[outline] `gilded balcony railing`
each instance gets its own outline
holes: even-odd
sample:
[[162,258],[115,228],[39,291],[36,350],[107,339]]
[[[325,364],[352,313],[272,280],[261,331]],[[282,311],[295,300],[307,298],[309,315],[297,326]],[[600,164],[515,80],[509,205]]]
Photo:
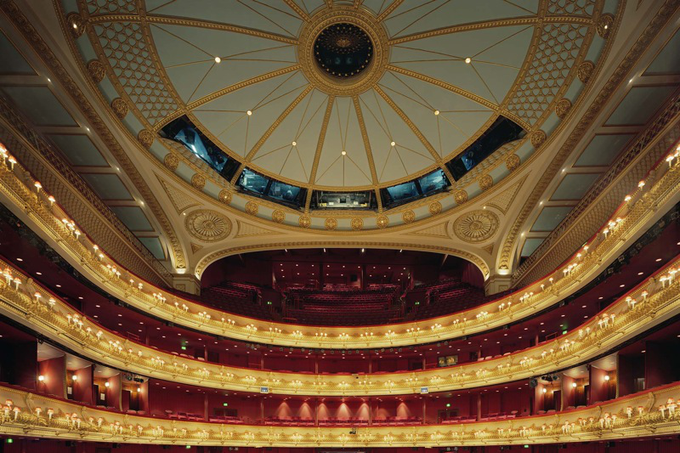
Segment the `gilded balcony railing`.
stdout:
[[546,415],[526,417],[491,422],[477,422],[461,424],[376,427],[357,427],[351,430],[345,427],[270,426],[170,420],[108,411],[5,386],[0,387],[0,434],[7,436],[20,436],[85,441],[145,444],[201,445],[268,447],[433,447],[444,446],[517,445],[594,441],[680,434],[680,384],[676,383],[592,406]]
[[451,367],[405,372],[366,374],[359,377],[346,374],[320,375],[241,368],[185,358],[138,343],[108,330],[85,316],[7,263],[0,262],[0,267],[4,269],[0,281],[0,312],[92,360],[117,368],[165,380],[222,389],[251,392],[259,392],[263,386],[271,393],[282,394],[355,396],[422,393],[423,386],[430,392],[448,391],[503,383],[532,377],[587,362],[680,313],[680,278],[677,274],[680,267],[680,259],[676,259],[610,305],[607,309],[575,329],[559,337],[530,348],[489,360],[466,363]]
[[680,183],[680,147],[668,154],[667,158],[656,166],[645,181],[641,181],[636,191],[628,195],[606,225],[569,260],[551,274],[515,293],[469,310],[437,318],[414,322],[368,327],[319,327],[289,324],[253,319],[224,312],[181,297],[142,281],[110,259],[67,215],[59,206],[57,200],[46,192],[0,143],[0,198],[22,208],[39,227],[41,232],[57,243],[59,250],[88,278],[114,296],[143,311],[179,325],[221,336],[258,343],[294,347],[329,349],[352,349],[394,347],[446,340],[481,332],[520,320],[553,305],[582,286],[599,273],[600,267],[615,258],[628,240],[652,219],[658,207],[679,198],[677,188]]

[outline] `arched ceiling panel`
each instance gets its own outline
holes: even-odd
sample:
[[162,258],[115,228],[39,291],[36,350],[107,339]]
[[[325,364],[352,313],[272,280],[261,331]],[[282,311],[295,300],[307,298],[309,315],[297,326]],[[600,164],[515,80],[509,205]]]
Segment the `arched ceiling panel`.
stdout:
[[466,23],[490,21],[518,17],[535,15],[538,7],[538,0],[533,0],[512,2],[504,0],[432,0],[428,1],[416,0],[406,0],[388,16],[385,22],[392,37],[409,35],[435,29],[449,27]]
[[[367,126],[369,140],[375,161],[378,180],[381,182],[404,178],[415,171],[419,171],[435,163],[433,156],[427,146],[415,134],[406,121],[401,117],[375,89],[360,96],[364,120]],[[389,97],[389,92],[384,94]]]
[[155,24],[150,27],[159,56],[172,83],[185,103],[189,103],[218,90],[269,72],[296,64],[295,47],[289,44],[240,33],[194,27],[161,25]]
[[194,115],[215,137],[232,151],[244,157],[248,154],[258,141],[308,85],[303,76],[298,72],[293,72],[242,88],[220,97],[199,107],[194,110]]
[[314,90],[305,97],[285,118],[278,126],[253,157],[250,162],[274,174],[293,181],[298,184],[307,184],[309,181],[311,169],[324,117],[328,96],[318,91]]
[[299,17],[286,4],[283,0],[251,1],[238,1],[230,2],[227,8],[222,1],[206,0],[176,1],[155,0],[147,3],[147,11],[157,15],[171,16],[194,19],[203,21],[243,26],[255,30],[261,30],[285,36],[292,37],[296,36],[302,23]]
[[331,112],[316,175],[316,184],[326,186],[339,186],[346,187],[372,185],[372,179],[369,158],[370,153],[366,149],[357,115],[356,105],[350,97],[335,97]]
[[464,97],[429,83],[394,73],[387,73],[378,85],[390,96],[401,110],[411,112],[410,118],[418,129],[435,149],[440,157],[446,156],[460,147],[477,132],[492,115],[493,111]]

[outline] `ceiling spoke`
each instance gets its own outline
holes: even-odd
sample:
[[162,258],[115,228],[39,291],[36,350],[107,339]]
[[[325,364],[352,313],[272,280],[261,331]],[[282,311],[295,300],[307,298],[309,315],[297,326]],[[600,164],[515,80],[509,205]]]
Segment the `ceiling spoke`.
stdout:
[[187,109],[191,110],[201,106],[218,98],[257,83],[276,77],[299,70],[300,66],[298,65],[293,65],[288,67],[260,75],[237,83],[205,96],[187,105]]
[[89,24],[117,22],[141,22],[143,20],[148,23],[193,27],[238,33],[281,42],[294,45],[299,44],[297,38],[285,36],[278,34],[250,28],[229,24],[210,21],[178,17],[157,15],[150,15],[143,18],[141,16],[132,14],[109,14],[107,15],[93,16],[88,19]]
[[427,38],[456,33],[493,28],[504,27],[512,27],[525,25],[529,26],[536,25],[540,23],[567,23],[587,25],[592,25],[593,21],[592,18],[583,16],[549,16],[540,18],[535,16],[526,16],[508,19],[502,19],[469,23],[435,29],[395,38],[389,40],[388,45],[395,45]]
[[394,0],[382,13],[381,12],[377,18],[377,20],[380,22],[384,20],[395,10],[402,4],[404,0]]
[[435,162],[441,163],[441,158],[437,152],[424,135],[413,122],[396,104],[378,85],[374,89],[385,101],[401,118],[412,131],[431,155]]
[[[395,36],[400,34],[426,17],[435,12],[439,9],[451,1],[447,0],[442,3],[431,10],[425,13],[402,28],[392,35]],[[419,8],[427,4],[424,4],[412,9]]]
[[[330,95],[328,98],[324,115],[317,143],[309,180],[310,185],[312,185],[316,182],[319,162],[321,157],[328,128],[334,106],[336,101],[335,96]],[[307,208],[311,200],[311,191],[310,189],[307,199]]]
[[310,85],[309,84],[289,105],[279,116],[261,137],[245,157],[244,164],[250,162],[270,136],[283,121],[294,109],[309,93],[314,88]]
[[[292,37],[296,35],[285,28],[278,22],[274,20],[247,4],[242,0],[237,0],[239,3],[272,24],[276,27],[282,30]],[[280,9],[273,8],[269,5],[263,5],[276,11],[282,12]],[[256,0],[251,0],[256,3],[263,4]],[[289,15],[288,13],[284,12],[282,13]]]
[[360,103],[358,95],[352,97],[353,102],[362,137],[371,175],[372,184],[377,185],[379,181],[377,175],[374,160],[366,126],[364,121]]
[[492,110],[497,111],[499,108],[498,104],[490,101],[480,96],[458,87],[420,73],[392,65],[388,65],[388,70],[424,81],[440,87],[469,99],[479,104]]
[[284,3],[292,9],[303,21],[308,22],[310,18],[310,17],[307,12],[296,3],[295,0],[284,0]]

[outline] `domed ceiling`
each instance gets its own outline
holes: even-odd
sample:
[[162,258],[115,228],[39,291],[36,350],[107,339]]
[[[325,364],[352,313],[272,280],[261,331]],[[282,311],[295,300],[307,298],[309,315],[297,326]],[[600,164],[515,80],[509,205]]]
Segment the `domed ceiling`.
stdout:
[[[580,66],[587,73],[597,62],[617,1],[495,0],[359,0],[353,1],[291,0],[251,1],[159,0],[106,2],[94,1],[64,1],[62,6],[84,62],[107,99],[117,100],[123,122],[155,156],[168,164],[167,151],[209,169],[202,179],[191,183],[202,190],[206,180],[219,176],[214,195],[248,212],[247,201],[257,198],[280,213],[273,221],[324,228],[323,213],[357,211],[359,216],[373,218],[362,222],[364,228],[392,226],[413,221],[414,215],[402,215],[416,203],[427,207],[418,219],[458,206],[506,176],[540,146],[559,121],[554,109],[558,101],[575,103],[588,77],[576,78]],[[356,229],[354,224],[334,222],[331,229]],[[168,166],[178,168],[174,156]]]

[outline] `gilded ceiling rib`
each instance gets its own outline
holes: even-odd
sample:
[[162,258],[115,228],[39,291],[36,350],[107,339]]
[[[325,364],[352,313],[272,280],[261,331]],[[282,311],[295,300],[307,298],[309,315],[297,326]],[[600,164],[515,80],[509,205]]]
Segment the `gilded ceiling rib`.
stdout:
[[483,106],[512,120],[527,130],[531,130],[531,125],[511,112],[505,111],[501,111],[500,106],[482,97],[445,82],[425,75],[420,73],[396,66],[389,65],[387,69],[396,73],[402,74],[435,85],[471,100]]
[[185,18],[180,18],[156,15],[143,16],[128,14],[112,14],[106,15],[90,16],[87,23],[91,24],[117,22],[143,22],[155,24],[160,24],[193,27],[197,27],[206,29],[224,31],[244,34],[266,39],[282,42],[294,45],[298,45],[298,40],[294,38],[288,37],[278,34],[222,23]]
[[234,184],[247,163],[249,163],[262,146],[275,130],[292,111],[313,89],[312,85],[308,85],[279,116],[276,120],[267,130],[248,153],[245,158],[239,169],[235,174],[231,182]]
[[381,12],[377,18],[377,21],[380,22],[384,20],[387,17],[397,8],[403,3],[403,0],[394,0],[382,13]]
[[385,101],[401,118],[408,126],[429,152],[434,160],[446,174],[448,179],[453,180],[452,176],[448,171],[443,162],[439,154],[427,139],[413,122],[379,86],[374,86],[374,91],[378,93]]
[[220,97],[231,93],[243,88],[292,72],[296,71],[300,69],[300,65],[296,64],[291,66],[260,75],[234,84],[209,94],[186,105],[186,107],[170,114],[161,122],[155,126],[154,130],[158,130],[175,119],[184,115],[189,111],[193,110]]
[[442,35],[492,28],[527,25],[536,25],[540,23],[567,23],[587,25],[593,25],[593,18],[582,16],[560,16],[548,16],[541,18],[536,16],[507,19],[471,23],[442,28],[391,39],[388,41],[388,45],[392,46],[403,43]]
[[284,0],[284,3],[294,11],[303,21],[308,22],[309,22],[310,18],[306,11],[305,11],[293,0]]
[[[314,184],[316,177],[319,162],[323,148],[326,134],[335,100],[335,95],[329,95],[328,97],[327,104],[323,119],[322,125],[320,130],[311,171],[309,181],[310,187]],[[307,194],[305,205],[305,212],[307,212],[311,203],[312,195],[313,190],[309,190]]]
[[365,123],[363,119],[363,115],[360,103],[359,97],[355,95],[352,98],[353,103],[360,129],[366,153],[370,171],[372,183],[377,186],[379,183],[369,138]]

